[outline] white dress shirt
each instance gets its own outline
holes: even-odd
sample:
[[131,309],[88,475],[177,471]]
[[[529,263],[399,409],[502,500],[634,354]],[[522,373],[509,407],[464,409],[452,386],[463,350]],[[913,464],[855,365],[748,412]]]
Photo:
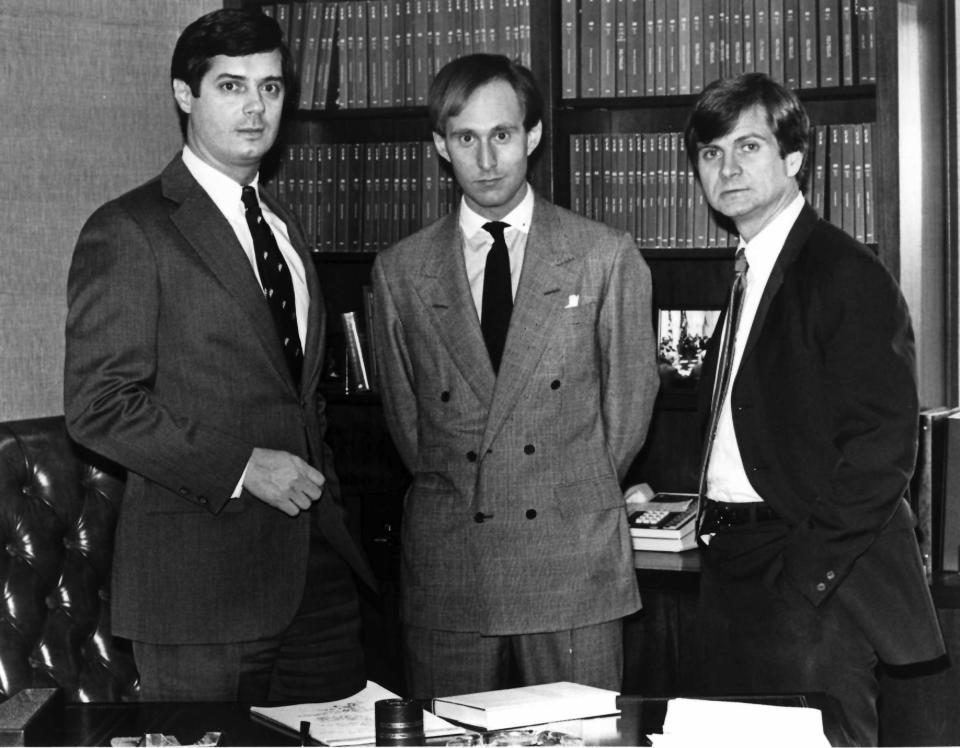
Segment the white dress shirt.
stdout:
[[[184,164],[229,222],[243,249],[259,282],[259,274],[254,253],[253,240],[246,221],[241,195],[243,186],[199,158],[185,144],[182,155]],[[257,191],[262,213],[274,236],[281,253],[289,268],[293,283],[298,329],[302,350],[306,348],[306,330],[308,317],[309,299],[303,262],[291,244],[286,224],[259,198],[258,175],[250,185]]]
[[753,324],[760,301],[772,270],[790,232],[804,205],[804,198],[799,192],[792,202],[748,243],[741,243],[745,250],[748,267],[741,316],[736,334],[732,365],[727,392],[722,405],[707,472],[706,494],[710,499],[727,502],[756,502],[762,500],[749,481],[742,460],[734,428],[730,404],[730,392],[736,377],[746,342]]
[[[490,220],[481,216],[469,207],[463,198],[460,206],[459,219],[467,276],[478,317],[481,317],[483,287],[486,259],[493,243],[493,236],[482,226]],[[510,225],[503,231],[510,261],[512,296],[515,300],[521,274],[527,238],[529,234],[534,204],[534,193],[528,183],[522,202],[501,220]]]

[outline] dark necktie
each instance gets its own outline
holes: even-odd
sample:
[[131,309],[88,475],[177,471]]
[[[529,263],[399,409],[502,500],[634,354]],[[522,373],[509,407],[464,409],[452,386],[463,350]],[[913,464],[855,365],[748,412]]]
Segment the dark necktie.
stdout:
[[[727,310],[721,335],[720,348],[711,398],[710,416],[701,464],[698,491],[698,499],[701,509],[705,496],[707,471],[719,421],[720,412],[727,394],[732,368],[737,333],[741,314],[748,266],[744,250],[741,246],[737,251],[734,269],[735,273],[728,299]],[[698,514],[697,531],[698,538],[700,517]]]
[[484,224],[483,228],[493,236],[493,244],[486,258],[482,299],[481,328],[494,372],[498,374],[513,305],[511,277],[508,251],[503,232],[509,225],[502,222],[494,221]]
[[245,186],[242,190],[242,199],[245,209],[245,217],[253,239],[255,259],[265,297],[272,313],[274,324],[282,345],[284,354],[295,383],[299,386],[303,359],[303,353],[298,330],[294,290],[290,272],[274,237],[262,214],[256,192],[251,186]]

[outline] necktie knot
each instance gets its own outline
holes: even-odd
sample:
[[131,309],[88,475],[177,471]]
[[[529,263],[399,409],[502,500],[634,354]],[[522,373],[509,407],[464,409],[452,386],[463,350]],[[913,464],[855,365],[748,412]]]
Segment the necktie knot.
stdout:
[[252,186],[248,185],[242,188],[241,199],[245,209],[248,212],[255,210],[259,210],[259,203],[255,189]]
[[486,230],[493,237],[495,245],[498,241],[505,243],[505,237],[504,233],[509,224],[499,221],[491,221],[484,224],[482,228]]
[[736,275],[741,276],[745,275],[747,273],[749,266],[745,253],[745,248],[741,246],[737,251],[735,257],[734,270]]

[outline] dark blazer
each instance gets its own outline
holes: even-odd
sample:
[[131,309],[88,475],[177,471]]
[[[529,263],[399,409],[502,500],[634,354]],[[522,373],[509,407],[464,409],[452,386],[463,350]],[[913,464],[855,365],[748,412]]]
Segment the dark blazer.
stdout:
[[[734,426],[746,473],[757,492],[792,528],[782,559],[786,576],[815,606],[835,594],[849,607],[883,659],[892,665],[931,659],[944,651],[914,532],[915,519],[904,497],[913,470],[917,444],[918,408],[913,334],[907,307],[895,281],[872,252],[805,206],[790,232],[764,290],[730,395]],[[716,349],[711,350],[705,363],[700,412],[707,414],[716,364]]]
[[[177,156],[157,178],[96,210],[81,231],[69,273],[65,376],[65,412],[71,436],[128,469],[128,479],[117,527],[113,574],[112,627],[117,635],[155,643],[225,642],[255,638],[283,630],[296,612],[304,586],[311,517],[361,576],[372,579],[362,554],[349,537],[336,499],[336,478],[324,440],[324,403],[317,391],[324,341],[323,303],[317,277],[295,218],[263,192],[262,200],[286,222],[292,243],[303,259],[310,301],[301,391],[297,391],[284,359],[269,310],[250,263],[229,224]],[[328,477],[329,489],[311,512],[292,518],[244,492],[236,499],[230,499],[254,446],[288,451],[310,461]]]
[[406,623],[428,628],[503,634],[555,631],[611,620],[637,610],[639,601],[620,480],[644,441],[658,384],[652,324],[650,274],[630,236],[537,199],[499,377],[492,370],[467,280],[457,211],[378,255],[374,267],[376,345],[387,424],[414,481],[405,499],[402,545],[402,617]]

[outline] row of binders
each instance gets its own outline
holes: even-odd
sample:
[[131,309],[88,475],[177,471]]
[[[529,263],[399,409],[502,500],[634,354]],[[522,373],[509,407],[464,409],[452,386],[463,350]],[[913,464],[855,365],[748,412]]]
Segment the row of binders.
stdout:
[[713,80],[749,72],[763,72],[793,89],[858,85],[876,83],[876,10],[874,0],[562,0],[561,44],[562,56],[562,98],[586,98],[664,96],[696,93]]
[[332,143],[292,146],[285,151],[276,174],[268,182],[280,200],[296,213],[307,235],[308,243],[318,251],[376,252],[429,224],[451,211],[459,199],[459,191],[448,168],[443,167],[432,141],[367,143]]
[[[708,207],[686,153],[681,132],[619,134],[578,134],[570,136],[570,203],[573,211],[631,233],[641,248],[706,248],[736,246],[737,237],[719,224]],[[815,126],[808,159],[810,171],[807,199],[820,215],[866,244],[875,242],[874,196],[871,123]]]
[[298,102],[300,110],[346,109],[414,106],[426,105],[428,87],[436,72],[451,59],[474,52],[501,53],[530,66],[530,0],[303,0],[263,5],[262,10],[279,22],[289,44],[300,83]]

